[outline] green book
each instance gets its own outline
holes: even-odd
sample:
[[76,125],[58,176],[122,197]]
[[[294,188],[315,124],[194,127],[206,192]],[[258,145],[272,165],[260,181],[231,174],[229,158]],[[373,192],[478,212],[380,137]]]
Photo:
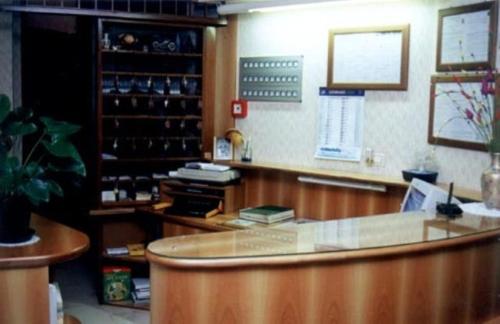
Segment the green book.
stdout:
[[131,285],[131,269],[128,267],[103,267],[103,298],[105,302],[121,301],[130,299]]
[[289,219],[294,218],[294,211],[292,208],[270,205],[258,206],[260,207],[242,209],[239,213],[239,218],[264,223],[268,224]]

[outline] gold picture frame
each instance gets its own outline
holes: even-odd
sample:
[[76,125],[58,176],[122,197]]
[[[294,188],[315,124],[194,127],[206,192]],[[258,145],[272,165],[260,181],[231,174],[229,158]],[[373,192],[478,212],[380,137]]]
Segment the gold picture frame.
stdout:
[[409,38],[410,26],[406,25],[374,27],[365,28],[333,29],[329,31],[327,87],[337,89],[393,90],[406,90],[408,85]]

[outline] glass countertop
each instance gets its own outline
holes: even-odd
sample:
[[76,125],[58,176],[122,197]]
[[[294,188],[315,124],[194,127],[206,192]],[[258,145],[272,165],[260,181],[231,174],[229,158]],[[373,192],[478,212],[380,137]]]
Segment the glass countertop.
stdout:
[[257,228],[205,234],[188,235],[162,239],[151,243],[148,247],[149,251],[159,256],[178,259],[204,259],[235,258],[265,256],[278,256],[340,251],[349,251],[409,245],[444,240],[500,230],[500,218],[473,215],[464,213],[461,217],[452,220],[439,216],[427,214],[423,212],[410,212],[361,217],[304,223],[289,222],[266,228]]

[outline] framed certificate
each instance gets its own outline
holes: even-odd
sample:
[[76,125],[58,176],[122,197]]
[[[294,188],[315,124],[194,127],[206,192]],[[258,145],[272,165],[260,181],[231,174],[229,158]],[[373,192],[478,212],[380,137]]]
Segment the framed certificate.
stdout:
[[392,90],[406,90],[408,81],[409,30],[409,24],[400,26],[393,26],[329,30],[329,42],[327,84],[327,88],[344,89]]
[[495,66],[497,25],[497,16],[496,1],[488,1],[470,5],[439,10],[438,35],[436,69],[438,71],[485,70]]
[[[432,76],[431,81],[430,108],[428,130],[428,143],[433,144],[482,151],[486,151],[486,146],[483,137],[478,133],[487,127],[478,130],[476,113],[477,109],[471,108],[472,101],[475,107],[483,106],[484,112],[481,117],[485,124],[491,123],[492,118],[494,118],[495,109],[494,95],[482,96],[481,93],[482,81],[485,75],[473,75],[475,76],[457,74],[453,76]],[[471,114],[470,118],[467,117],[467,113]]]

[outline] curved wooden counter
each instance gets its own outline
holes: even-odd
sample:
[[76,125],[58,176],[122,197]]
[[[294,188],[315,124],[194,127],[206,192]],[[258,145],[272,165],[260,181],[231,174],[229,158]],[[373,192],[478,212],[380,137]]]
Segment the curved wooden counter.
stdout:
[[37,215],[32,215],[31,226],[36,232],[40,239],[37,243],[27,246],[10,248],[0,247],[0,324],[44,324],[49,322],[49,307],[48,286],[49,280],[48,265],[69,260],[75,258],[87,250],[89,246],[89,239],[85,234]]
[[165,239],[151,243],[148,248],[147,257],[151,262],[151,284],[152,290],[151,313],[152,323],[407,323],[467,323],[485,320],[498,311],[500,302],[497,297],[500,290],[500,242],[500,219],[470,215],[451,221],[422,213],[383,215],[295,225],[279,228],[247,230],[188,236]]

